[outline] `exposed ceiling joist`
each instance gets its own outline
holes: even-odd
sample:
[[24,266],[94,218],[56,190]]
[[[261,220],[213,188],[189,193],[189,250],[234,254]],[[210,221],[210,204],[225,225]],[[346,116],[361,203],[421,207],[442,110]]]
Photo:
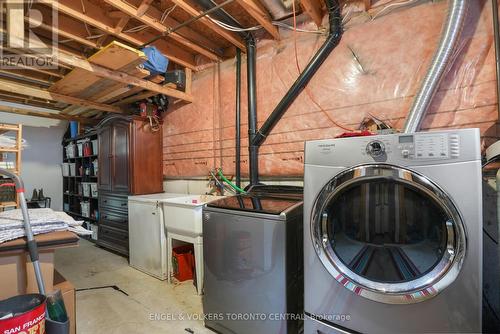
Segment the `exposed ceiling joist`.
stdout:
[[322,5],[321,0],[301,0],[301,6],[303,9],[315,23],[319,28],[322,24],[323,14],[322,9]]
[[[192,41],[204,46],[211,50],[216,50],[221,47],[215,43],[187,26],[184,27],[180,28],[177,32],[181,35],[187,38]],[[163,13],[161,12],[153,6],[150,6],[146,13],[149,16],[157,21],[161,21]],[[172,27],[177,27],[180,23],[168,15],[167,18],[163,17],[163,22],[162,22],[165,26]]]
[[250,15],[275,39],[279,39],[280,38],[278,29],[272,23],[272,19],[267,11],[258,0],[236,0],[248,13]]
[[139,6],[137,10],[137,16],[139,16],[139,17],[145,14],[153,2],[155,0],[143,0]]
[[[56,2],[59,11],[76,19],[93,26],[107,33],[118,37],[127,42],[137,46],[145,43],[154,37],[152,34],[148,34],[144,32],[140,33],[133,33],[115,32],[115,23],[113,19],[105,15],[104,11],[99,7],[87,0],[76,1],[74,0],[60,0]],[[172,61],[181,65],[192,69],[196,69],[194,58],[191,54],[173,45],[167,45],[160,40],[156,45],[160,51],[168,57]],[[38,0],[46,5],[52,5],[55,0]],[[82,9],[82,4],[84,9]]]
[[[200,17],[199,22],[205,25],[209,29],[210,29],[240,49],[244,51],[246,50],[246,46],[240,37],[235,34],[228,31],[220,27],[213,22],[207,17]],[[184,1],[182,0],[172,0],[172,2],[181,8],[185,11],[192,16],[198,16],[202,13]]]
[[[167,31],[169,27],[167,27],[158,20],[152,18],[147,15],[139,15],[139,10],[132,6],[120,0],[104,0],[105,2],[119,10],[136,19],[140,21],[144,24],[162,33]],[[203,55],[212,60],[216,60],[217,61],[221,60],[220,56],[190,41],[177,33],[173,32],[167,36],[175,40],[179,43],[202,55]]]
[[33,15],[26,16],[25,19],[31,26],[40,28],[57,34],[58,36],[73,40],[81,44],[97,49],[98,47],[95,42],[84,37],[88,34],[84,26],[81,22],[75,21],[63,15],[58,15],[58,23],[56,27],[50,22],[46,21],[51,17],[50,11],[46,7],[38,6],[34,8],[40,11],[42,20],[37,20]]
[[4,91],[14,93],[35,97],[43,99],[56,101],[88,107],[109,112],[114,112],[118,113],[123,112],[122,109],[118,107],[100,103],[98,103],[74,97],[51,92],[44,90],[21,84],[15,83],[14,82],[0,79],[0,91]]
[[68,115],[63,115],[55,113],[44,112],[34,111],[33,110],[10,106],[0,105],[0,112],[4,112],[23,115],[54,119],[67,120],[73,120],[78,121],[85,124],[91,123],[92,124],[96,122],[96,120]]

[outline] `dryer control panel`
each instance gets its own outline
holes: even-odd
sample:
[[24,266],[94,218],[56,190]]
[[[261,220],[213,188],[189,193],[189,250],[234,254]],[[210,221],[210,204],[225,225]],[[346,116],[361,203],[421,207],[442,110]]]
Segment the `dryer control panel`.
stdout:
[[419,133],[415,134],[403,135],[405,134],[398,135],[398,150],[402,158],[407,159],[446,159],[459,157],[460,153],[460,147],[459,136],[457,135],[446,133]]
[[400,133],[319,140],[306,142],[305,151],[305,163],[310,165],[344,167],[367,163],[384,163],[407,166],[418,166],[451,163],[456,163],[481,160],[480,129],[453,129],[434,132]]

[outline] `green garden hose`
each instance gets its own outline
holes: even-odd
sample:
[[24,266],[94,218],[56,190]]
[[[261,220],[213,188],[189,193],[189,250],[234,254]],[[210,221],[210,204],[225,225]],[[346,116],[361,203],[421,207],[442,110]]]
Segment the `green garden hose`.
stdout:
[[219,169],[218,172],[219,176],[234,189],[239,192],[242,193],[247,193],[244,190],[234,184],[224,176],[221,169]]

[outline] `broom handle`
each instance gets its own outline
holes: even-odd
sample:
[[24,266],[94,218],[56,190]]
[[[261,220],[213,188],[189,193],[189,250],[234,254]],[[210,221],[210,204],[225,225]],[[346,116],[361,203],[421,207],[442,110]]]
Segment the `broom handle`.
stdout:
[[34,268],[36,280],[40,294],[44,295],[46,294],[45,287],[39,261],[37,246],[31,227],[27,206],[24,193],[24,186],[23,182],[20,177],[13,173],[8,170],[0,168],[0,175],[4,175],[14,180],[16,191],[19,197],[19,201],[23,217],[24,226],[27,239],[27,244],[30,257],[32,263]]

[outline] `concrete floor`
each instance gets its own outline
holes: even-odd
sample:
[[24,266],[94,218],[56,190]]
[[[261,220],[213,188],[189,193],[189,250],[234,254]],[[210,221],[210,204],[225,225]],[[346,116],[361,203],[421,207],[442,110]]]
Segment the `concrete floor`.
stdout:
[[78,248],[60,249],[56,252],[55,263],[56,269],[78,289],[82,289],[106,286],[116,286],[123,292],[110,288],[76,291],[77,334],[121,333],[178,333],[214,333],[203,326],[201,297],[196,294],[196,290],[191,281],[178,284],[169,284],[129,267],[126,259],[97,247],[89,241],[81,240]]

